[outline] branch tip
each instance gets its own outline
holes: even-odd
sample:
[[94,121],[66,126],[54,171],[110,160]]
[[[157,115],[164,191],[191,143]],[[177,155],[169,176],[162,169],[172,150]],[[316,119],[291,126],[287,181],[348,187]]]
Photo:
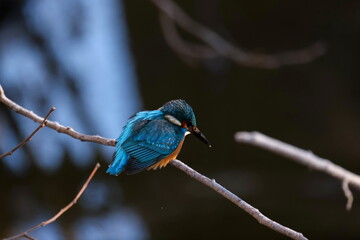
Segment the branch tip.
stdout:
[[264,215],[257,209],[252,206],[230,191],[215,181],[215,179],[211,179],[203,175],[191,168],[187,165],[179,160],[176,159],[170,162],[170,164],[175,167],[186,173],[186,174],[200,182],[209,187],[236,205],[249,214],[254,218],[261,224],[277,232],[294,239],[302,240],[306,240],[307,238],[303,236],[303,234],[280,224],[280,223],[274,221]]
[[342,188],[344,192],[345,197],[347,198],[346,209],[348,211],[350,211],[352,207],[353,203],[353,195],[349,187],[349,183],[347,179],[344,179],[342,183]]
[[[0,98],[1,98],[5,97],[5,94],[1,84],[0,85]],[[0,99],[0,100],[1,100],[2,99]]]

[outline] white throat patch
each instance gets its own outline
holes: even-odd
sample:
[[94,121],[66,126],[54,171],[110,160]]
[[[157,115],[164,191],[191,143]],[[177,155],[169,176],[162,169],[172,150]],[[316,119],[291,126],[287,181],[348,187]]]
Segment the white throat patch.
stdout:
[[173,116],[171,115],[165,115],[165,117],[167,120],[175,125],[180,126],[182,125],[180,121]]

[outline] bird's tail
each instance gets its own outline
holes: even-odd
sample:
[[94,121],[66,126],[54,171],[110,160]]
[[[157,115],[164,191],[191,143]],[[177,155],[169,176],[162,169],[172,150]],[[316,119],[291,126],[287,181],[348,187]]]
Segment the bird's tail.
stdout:
[[117,148],[113,155],[113,161],[109,167],[106,172],[110,174],[111,175],[117,175],[121,173],[127,164],[130,157],[121,147],[117,147]]

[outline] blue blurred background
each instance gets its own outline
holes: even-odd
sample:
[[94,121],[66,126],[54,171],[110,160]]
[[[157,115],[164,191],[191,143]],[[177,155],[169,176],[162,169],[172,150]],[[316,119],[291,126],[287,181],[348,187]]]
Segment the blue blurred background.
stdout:
[[[128,117],[140,110],[157,108],[170,99],[183,98],[195,109],[199,127],[213,144],[213,148],[209,149],[195,138],[189,136],[179,158],[195,169],[216,180],[273,219],[302,233],[311,239],[360,239],[360,192],[354,188],[355,203],[350,213],[345,210],[346,201],[339,181],[324,174],[312,171],[291,161],[256,148],[234,143],[233,134],[240,130],[256,130],[314,152],[356,173],[360,173],[360,67],[360,1],[228,1],[212,0],[180,1],[181,7],[192,17],[233,43],[257,53],[273,53],[300,49],[321,40],[328,46],[326,54],[307,64],[286,66],[274,70],[240,66],[221,56],[195,62],[184,61],[165,42],[158,19],[158,9],[149,1],[90,0],[2,0],[0,7],[0,82],[9,98],[42,116],[54,105],[57,109],[49,118],[85,134],[97,134],[109,138],[117,138]],[[146,172],[131,176],[122,175],[115,177],[104,174],[114,148],[93,143],[82,142],[44,127],[31,141],[12,155],[0,160],[0,238],[19,233],[52,216],[73,198],[97,161],[103,165],[76,206],[54,223],[34,232],[32,236],[39,239],[284,239],[286,238],[258,224],[254,219],[220,196],[171,166],[159,171]],[[1,105],[0,110],[0,153],[8,151],[32,132],[39,125]],[[192,35],[179,31],[185,39],[199,43]]]

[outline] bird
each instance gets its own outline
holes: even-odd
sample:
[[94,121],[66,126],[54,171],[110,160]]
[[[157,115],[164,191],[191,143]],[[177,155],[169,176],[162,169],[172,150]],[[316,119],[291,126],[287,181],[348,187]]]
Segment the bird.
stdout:
[[197,128],[196,119],[194,112],[190,105],[183,99],[170,100],[157,110],[145,111],[141,111],[130,117],[116,141],[116,149],[113,155],[113,160],[106,172],[112,175],[118,175],[123,172],[128,175],[136,174],[144,170],[159,169],[165,167],[168,163],[176,158],[182,147],[186,135],[193,134],[203,142],[210,147],[212,146],[202,132]]

